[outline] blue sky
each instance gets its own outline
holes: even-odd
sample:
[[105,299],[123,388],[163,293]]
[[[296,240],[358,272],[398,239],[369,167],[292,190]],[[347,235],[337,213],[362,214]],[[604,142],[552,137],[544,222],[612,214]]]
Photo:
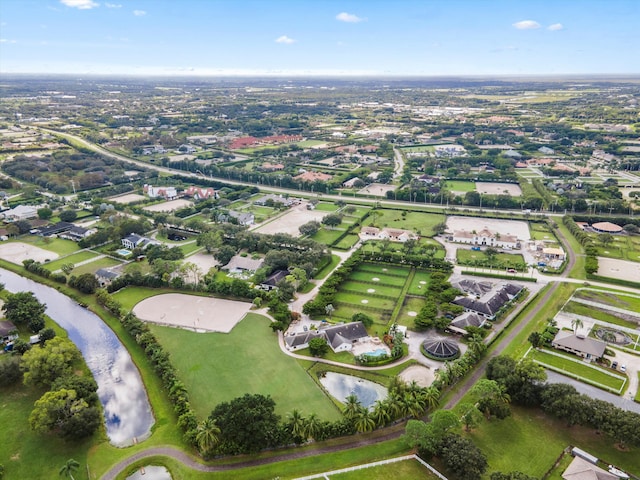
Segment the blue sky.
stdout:
[[0,72],[47,73],[242,75],[426,75],[595,74],[640,74],[640,0],[364,0],[358,1],[304,0],[0,0]]

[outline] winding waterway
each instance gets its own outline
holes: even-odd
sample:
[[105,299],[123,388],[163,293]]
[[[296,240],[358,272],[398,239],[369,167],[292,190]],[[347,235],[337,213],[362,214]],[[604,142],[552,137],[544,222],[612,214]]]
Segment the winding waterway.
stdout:
[[119,446],[126,446],[148,437],[154,420],[146,392],[139,373],[128,352],[114,333],[99,317],[56,290],[0,268],[0,280],[10,292],[31,291],[42,302],[47,304],[46,314],[68,332],[68,336],[80,350],[98,385],[98,394],[103,407],[107,434],[112,444]]

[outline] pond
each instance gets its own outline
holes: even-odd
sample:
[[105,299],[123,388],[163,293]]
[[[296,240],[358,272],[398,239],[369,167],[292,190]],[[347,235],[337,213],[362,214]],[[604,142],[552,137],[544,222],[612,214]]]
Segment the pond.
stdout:
[[138,470],[134,473],[126,478],[126,480],[172,480],[172,477],[170,473],[165,467],[161,466],[145,466]]
[[377,400],[384,400],[388,393],[387,388],[374,382],[357,377],[333,372],[326,372],[324,376],[319,379],[321,383],[330,394],[341,402],[345,402],[346,398],[351,395],[355,395],[363,406],[368,408],[373,406]]
[[98,385],[98,394],[103,407],[107,432],[110,442],[117,446],[127,446],[148,437],[154,421],[147,395],[139,373],[128,352],[114,333],[99,317],[56,290],[0,268],[0,281],[9,292],[32,291],[39,301],[47,304],[46,314],[68,332],[69,339],[79,348]]

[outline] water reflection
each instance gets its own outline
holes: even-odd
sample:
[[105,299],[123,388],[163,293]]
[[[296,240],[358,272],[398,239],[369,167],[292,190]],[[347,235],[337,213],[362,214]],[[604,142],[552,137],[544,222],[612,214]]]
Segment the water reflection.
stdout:
[[112,330],[96,315],[86,309],[81,307],[72,300],[54,289],[22,277],[4,269],[0,269],[0,282],[4,283],[7,290],[12,292],[31,291],[39,300],[47,305],[46,313],[68,332],[68,336],[80,350],[98,385],[98,394],[104,410],[107,433],[112,444],[119,446],[125,446],[148,437],[154,421],[149,402],[139,372],[133,363],[129,354]]
[[165,467],[161,466],[145,466],[131,475],[125,478],[127,480],[172,480],[172,477],[169,471]]
[[376,383],[356,377],[333,372],[328,372],[319,380],[331,395],[343,403],[349,395],[355,395],[363,406],[368,408],[373,406],[377,400],[384,400],[387,396],[388,392],[385,387]]

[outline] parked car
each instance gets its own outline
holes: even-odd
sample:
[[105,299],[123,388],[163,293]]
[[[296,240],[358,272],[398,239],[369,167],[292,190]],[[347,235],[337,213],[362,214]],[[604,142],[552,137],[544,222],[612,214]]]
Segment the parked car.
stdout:
[[516,269],[510,268],[506,271],[509,273],[517,273]]
[[626,365],[621,365],[620,367],[620,371],[624,373],[625,371],[626,373]]
[[618,366],[618,363],[619,362],[615,361],[611,364],[611,368],[615,370],[617,370]]

